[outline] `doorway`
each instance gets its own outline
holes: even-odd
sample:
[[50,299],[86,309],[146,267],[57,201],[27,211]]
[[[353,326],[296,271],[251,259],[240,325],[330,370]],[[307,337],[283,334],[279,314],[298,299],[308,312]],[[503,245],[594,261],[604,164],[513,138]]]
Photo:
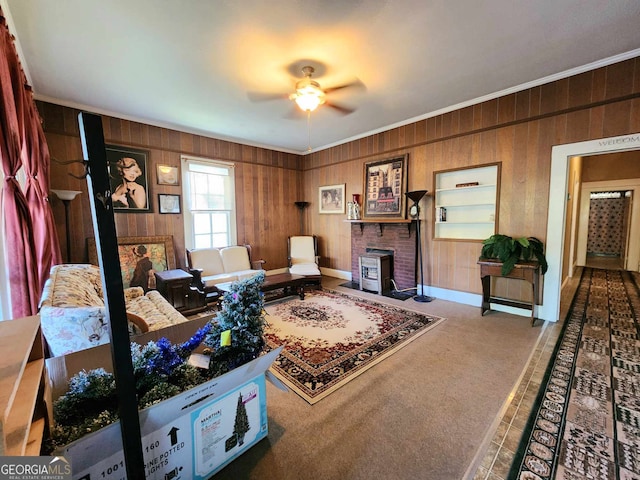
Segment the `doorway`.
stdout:
[[587,226],[587,242],[585,266],[595,268],[621,270],[626,268],[630,222],[632,190],[614,190],[612,191],[594,192],[590,193],[589,212],[589,222]]
[[[621,268],[637,272],[640,262],[640,203],[631,201],[640,195],[640,178],[623,180],[587,182],[582,184],[582,193],[580,201],[579,227],[576,233],[576,257],[574,261],[576,266],[586,266],[589,253],[601,253],[610,254],[619,248]],[[615,191],[624,193],[622,218],[620,227],[623,231],[619,246],[609,246],[589,247],[588,228],[594,221],[591,217],[591,204],[595,199],[590,199],[594,195],[606,195]],[[607,223],[606,217],[602,222]],[[604,217],[610,215],[602,213]]]
[[566,205],[568,186],[568,169],[570,157],[596,155],[607,153],[627,151],[640,149],[640,133],[628,135],[555,146],[552,149],[549,198],[549,209],[547,227],[547,242],[546,255],[549,265],[549,269],[545,277],[543,292],[543,303],[538,310],[538,318],[550,321],[558,321],[560,308],[560,292],[562,280],[562,262],[565,230],[566,208],[562,208]]

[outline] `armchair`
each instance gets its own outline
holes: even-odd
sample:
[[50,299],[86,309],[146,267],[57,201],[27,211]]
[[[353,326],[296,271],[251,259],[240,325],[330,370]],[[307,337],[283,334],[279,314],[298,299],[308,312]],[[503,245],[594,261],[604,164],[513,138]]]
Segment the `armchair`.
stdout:
[[314,234],[313,236],[292,236],[288,237],[288,253],[289,273],[306,276],[307,278],[304,284],[320,286],[321,282],[321,273],[318,266],[319,260],[317,242],[317,238]]

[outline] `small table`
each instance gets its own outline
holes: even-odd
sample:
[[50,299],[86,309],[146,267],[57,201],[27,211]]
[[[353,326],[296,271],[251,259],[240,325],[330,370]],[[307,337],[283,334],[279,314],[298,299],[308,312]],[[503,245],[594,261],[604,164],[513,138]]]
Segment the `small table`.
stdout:
[[[534,309],[538,298],[539,286],[539,273],[540,265],[536,262],[523,262],[517,263],[512,271],[504,277],[501,272],[502,266],[502,262],[495,260],[478,260],[481,270],[481,278],[483,293],[483,297],[481,311],[483,315],[491,310],[490,302],[521,308],[531,309],[531,327],[535,322]],[[524,280],[530,283],[532,287],[532,302],[528,303],[519,301],[504,299],[491,296],[491,276],[519,279]]]
[[206,299],[204,293],[200,292],[194,287],[191,286],[194,277],[189,273],[180,269],[162,271],[155,272],[156,284],[156,288],[167,301],[175,308],[183,314],[190,314],[197,313],[206,309]]
[[[263,292],[268,292],[280,289],[283,290],[282,294],[277,296],[272,297],[268,300],[273,300],[282,298],[293,295],[299,295],[300,299],[304,301],[304,286],[306,277],[302,275],[298,275],[286,273],[265,276],[265,279],[260,289]],[[230,291],[230,287],[234,282],[224,282],[215,286],[220,290],[226,292]]]

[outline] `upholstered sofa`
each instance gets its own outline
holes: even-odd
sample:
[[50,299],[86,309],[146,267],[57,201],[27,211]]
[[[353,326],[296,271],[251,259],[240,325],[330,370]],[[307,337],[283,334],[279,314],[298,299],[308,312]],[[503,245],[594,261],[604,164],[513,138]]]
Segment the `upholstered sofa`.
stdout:
[[[50,356],[58,356],[110,342],[109,326],[105,319],[105,309],[102,291],[102,283],[99,268],[93,265],[83,264],[65,264],[51,267],[50,277],[45,284],[39,306],[42,330]],[[152,290],[145,294],[141,286],[124,289],[125,300],[130,334],[134,335],[151,330],[156,330],[188,320],[156,291]]]
[[264,260],[251,261],[251,248],[248,244],[240,246],[232,246],[221,248],[208,248],[187,250],[187,260],[189,267],[189,271],[194,277],[194,284],[206,293],[209,301],[215,300],[219,293],[216,288],[218,284],[246,279],[256,275],[262,268]]

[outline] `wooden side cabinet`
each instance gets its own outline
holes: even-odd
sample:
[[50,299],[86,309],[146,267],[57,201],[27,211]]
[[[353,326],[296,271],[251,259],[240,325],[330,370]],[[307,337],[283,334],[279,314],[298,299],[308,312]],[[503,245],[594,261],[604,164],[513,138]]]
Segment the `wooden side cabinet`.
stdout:
[[[481,260],[477,262],[480,266],[483,295],[481,310],[482,316],[491,310],[491,303],[495,303],[514,307],[531,309],[531,325],[533,326],[535,322],[535,307],[539,294],[539,275],[540,265],[536,262],[527,262],[517,263],[509,275],[503,276],[501,272],[502,266],[502,262],[494,260]],[[495,297],[491,296],[491,276],[518,279],[527,281],[531,284],[532,292],[532,302],[528,303]]]
[[46,409],[43,398],[44,378],[44,355],[39,315],[12,320],[0,321],[0,350],[2,354],[0,361],[0,434],[1,438],[0,449],[0,456],[39,456],[46,422]]
[[159,272],[155,272],[156,282],[156,287],[160,294],[179,311],[184,314],[191,314],[203,311],[206,307],[206,296],[196,288],[192,287],[193,277],[190,273],[180,269],[174,269]]

